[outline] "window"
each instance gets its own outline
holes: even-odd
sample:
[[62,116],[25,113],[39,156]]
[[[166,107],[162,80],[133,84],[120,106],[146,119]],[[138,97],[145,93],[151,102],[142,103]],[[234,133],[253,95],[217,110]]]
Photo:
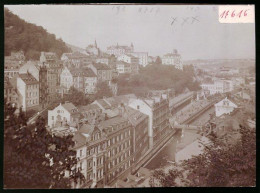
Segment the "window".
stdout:
[[82,156],[82,150],[80,150],[80,156]]

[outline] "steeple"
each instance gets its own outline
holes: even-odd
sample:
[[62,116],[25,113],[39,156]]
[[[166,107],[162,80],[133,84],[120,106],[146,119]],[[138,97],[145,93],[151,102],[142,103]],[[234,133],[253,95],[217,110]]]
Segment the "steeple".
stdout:
[[95,41],[95,47],[97,48],[96,38]]

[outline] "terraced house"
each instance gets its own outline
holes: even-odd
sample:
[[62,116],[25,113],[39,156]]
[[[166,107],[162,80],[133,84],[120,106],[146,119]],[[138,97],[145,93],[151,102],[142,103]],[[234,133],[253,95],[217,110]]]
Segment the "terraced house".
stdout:
[[74,139],[76,142],[76,146],[74,147],[77,152],[77,156],[80,160],[76,167],[80,168],[84,176],[85,174],[86,181],[74,184],[74,187],[78,188],[83,187],[103,187],[108,184],[110,184],[126,172],[130,172],[130,168],[132,163],[132,127],[128,120],[120,116],[107,120],[104,120],[99,123],[93,124],[83,124],[80,128],[78,132],[74,134]]

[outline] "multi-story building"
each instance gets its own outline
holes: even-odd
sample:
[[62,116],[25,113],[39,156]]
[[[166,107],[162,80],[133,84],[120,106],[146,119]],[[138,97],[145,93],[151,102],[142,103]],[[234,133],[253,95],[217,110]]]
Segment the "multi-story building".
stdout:
[[93,70],[93,71],[97,77],[97,81],[100,82],[107,81],[105,82],[110,82],[112,79],[112,74],[113,70],[111,68],[104,64],[100,63],[94,63],[89,65],[89,68]]
[[133,100],[129,103],[129,107],[131,107],[149,116],[149,125],[148,129],[149,143],[149,148],[151,148],[155,145],[161,140],[163,136],[167,134],[170,128],[169,123],[169,103],[166,95],[162,95],[161,97],[153,97],[145,99],[137,99]]
[[128,54],[122,54],[124,55],[120,55],[117,59],[119,61],[125,62],[126,63],[131,64],[131,73],[138,73],[139,67],[139,59],[136,57],[132,55]]
[[132,127],[128,120],[120,116],[107,120],[103,120],[99,123],[91,124],[84,124],[80,127],[79,131],[75,133],[74,138],[76,143],[74,148],[77,152],[77,156],[79,160],[76,167],[81,169],[81,171],[85,177],[85,182],[80,182],[72,184],[75,188],[86,187],[103,187],[107,184],[113,183],[113,181],[120,177],[123,173],[130,169],[132,162]]
[[107,52],[109,55],[113,55],[117,57],[123,54],[134,52],[134,47],[132,43],[131,42],[131,46],[122,46],[118,45],[118,42],[116,46],[111,46],[107,47]]
[[137,164],[140,160],[145,154],[149,149],[148,127],[148,125],[149,117],[139,111],[127,106],[123,105],[121,105],[120,112],[120,114],[124,117],[129,120],[129,121],[133,127],[132,146],[133,158],[133,162]]
[[131,68],[131,64],[125,62],[119,61],[116,63],[116,69],[119,74],[130,74],[132,72]]
[[71,67],[69,68],[74,67],[83,67],[91,63],[92,59],[88,55],[78,52],[74,52],[72,53],[63,53],[63,55],[61,57],[61,61],[63,62],[64,66]]
[[201,84],[201,86],[204,91],[208,91],[210,95],[212,95],[218,93],[224,93],[231,92],[233,90],[233,86],[232,81],[226,80],[216,80],[213,82],[209,83],[205,83]]
[[62,62],[59,61],[55,53],[51,52],[41,52],[40,60],[40,64],[38,65],[42,65],[46,66],[47,70],[47,83],[48,87],[47,92],[48,93],[47,100],[49,104],[57,98],[56,87],[61,84],[60,83],[59,81],[60,79],[60,75],[63,67]]
[[71,86],[72,88],[73,84],[73,76],[68,67],[65,67],[62,71],[61,75],[60,76],[60,85],[64,87],[66,90],[66,92],[68,92]]
[[23,63],[23,61],[22,61],[11,55],[12,56],[6,56],[4,59],[4,76],[8,78],[12,78],[13,77],[19,73],[19,69],[20,67]]
[[138,58],[139,60],[138,61],[139,65],[143,66],[144,68],[147,64],[148,66],[148,52],[133,52],[130,54]]
[[120,116],[101,122],[99,126],[104,134],[106,135],[106,139],[107,145],[104,162],[105,163],[104,172],[104,184],[110,184],[122,174],[127,171],[131,167],[132,159],[132,150],[131,152],[132,140],[131,138],[132,134],[132,127],[128,120]]
[[46,106],[48,102],[48,90],[47,73],[47,69],[45,65],[43,64],[38,64],[37,62],[29,61],[23,65],[19,70],[19,73],[22,74],[29,72],[39,83],[39,103],[42,108],[46,107]]
[[34,110],[38,110],[39,108],[39,82],[29,73],[25,73],[23,74],[19,74],[19,76],[17,78],[17,89],[21,98],[21,102],[22,108],[24,111]]
[[97,78],[93,71],[91,69],[87,68],[69,68],[65,67],[62,72],[60,78],[61,78],[60,83],[61,81],[61,86],[64,86],[67,90],[67,92],[70,88],[72,86],[78,90],[86,94],[94,94],[96,90]]
[[80,114],[77,107],[75,107],[72,103],[68,102],[63,103],[65,104],[61,104],[56,107],[52,110],[48,110],[48,126],[51,128],[64,125],[68,125],[70,126],[77,127],[80,119]]
[[104,64],[109,65],[109,58],[105,57],[99,57],[98,58],[97,57],[95,61],[96,63],[100,63]]
[[174,48],[173,53],[169,53],[163,56],[162,59],[162,64],[165,65],[172,65],[176,68],[180,70],[183,70],[183,65],[182,63],[180,54],[178,54],[177,49],[176,51]]

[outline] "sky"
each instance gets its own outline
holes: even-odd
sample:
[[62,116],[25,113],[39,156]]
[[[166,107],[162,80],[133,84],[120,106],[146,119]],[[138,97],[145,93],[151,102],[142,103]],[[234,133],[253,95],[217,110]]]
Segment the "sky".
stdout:
[[161,56],[172,51],[176,48],[184,60],[199,59],[234,59],[255,58],[255,23],[227,24],[219,23],[218,16],[218,5],[6,5],[6,7],[21,18],[28,22],[44,27],[50,33],[55,34],[57,38],[61,38],[65,42],[85,49],[89,44],[93,44],[96,38],[98,47],[105,52],[108,46],[117,44],[122,45],[129,45],[133,43],[135,51],[140,51],[147,52],[152,56]]

